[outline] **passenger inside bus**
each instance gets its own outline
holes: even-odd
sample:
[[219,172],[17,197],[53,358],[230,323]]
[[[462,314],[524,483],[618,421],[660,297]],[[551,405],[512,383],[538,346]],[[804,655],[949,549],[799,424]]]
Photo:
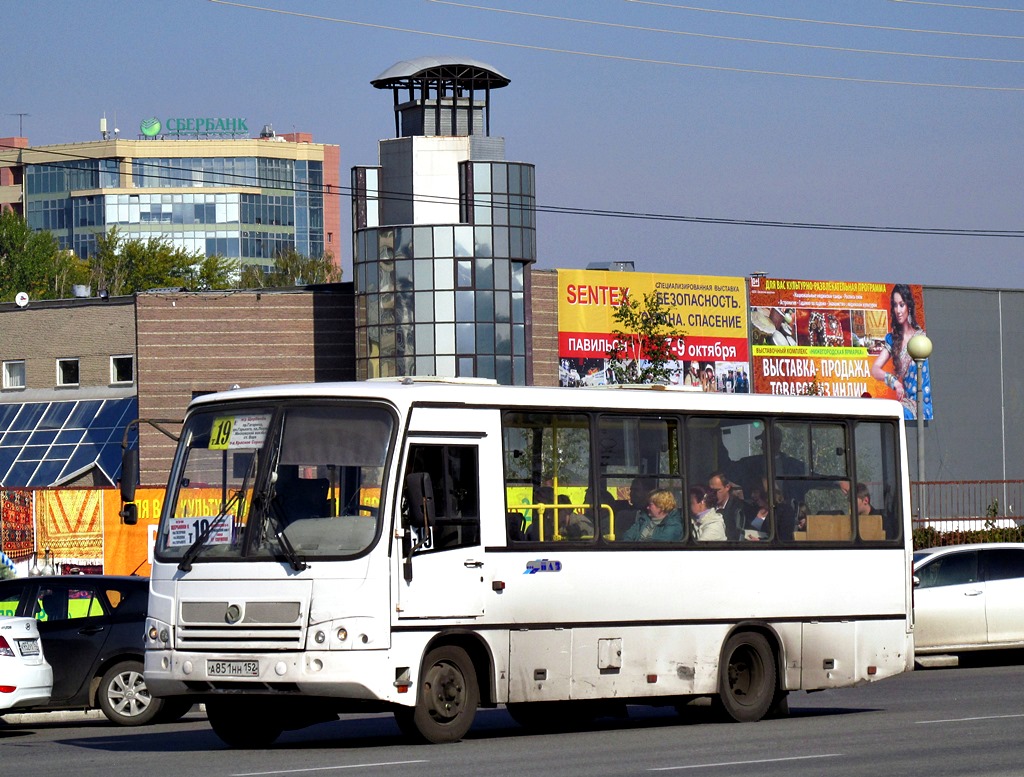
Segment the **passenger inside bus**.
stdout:
[[684,535],[681,514],[674,495],[667,489],[658,489],[649,494],[647,502],[647,517],[636,522],[621,538],[627,542],[668,541],[680,541]]
[[716,509],[724,518],[726,536],[729,541],[738,541],[744,539],[746,530],[754,530],[753,521],[757,510],[742,498],[738,486],[729,479],[723,471],[717,470],[708,476],[708,488],[716,495]]
[[638,476],[632,480],[629,490],[628,502],[616,510],[614,529],[617,538],[623,538],[638,521],[642,521],[647,515],[646,507],[648,503],[648,497],[657,487],[656,479],[645,476]]
[[716,497],[710,489],[700,485],[694,485],[688,490],[689,501],[694,538],[699,542],[712,541],[727,541],[727,536],[724,519],[716,505]]

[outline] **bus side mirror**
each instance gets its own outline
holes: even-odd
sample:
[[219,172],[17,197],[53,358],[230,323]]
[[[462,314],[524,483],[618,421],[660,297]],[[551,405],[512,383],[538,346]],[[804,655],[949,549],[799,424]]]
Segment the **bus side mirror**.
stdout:
[[140,465],[139,460],[139,452],[137,448],[130,449],[126,448],[122,450],[122,462],[120,484],[121,501],[126,502],[133,502],[135,497],[136,486],[138,482]]
[[133,526],[137,524],[138,516],[137,505],[133,503],[124,504],[119,514],[123,524]]
[[435,511],[432,482],[428,472],[408,473],[405,482],[405,496],[408,509],[407,524],[432,530],[435,523]]

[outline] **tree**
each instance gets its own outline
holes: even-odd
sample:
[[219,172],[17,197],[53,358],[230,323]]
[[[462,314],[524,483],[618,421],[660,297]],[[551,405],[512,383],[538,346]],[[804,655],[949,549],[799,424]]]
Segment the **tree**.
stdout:
[[274,266],[269,272],[265,272],[258,265],[247,265],[242,268],[240,285],[244,288],[277,288],[311,284],[332,283],[340,281],[341,272],[334,262],[332,255],[328,252],[316,257],[307,257],[292,247],[284,250],[276,256]]
[[686,333],[673,330],[669,311],[656,294],[652,292],[644,295],[642,303],[626,294],[612,317],[619,326],[613,330],[614,343],[606,353],[616,382],[626,384],[643,384],[668,383],[676,367],[671,366],[673,345],[681,346]]
[[220,256],[205,257],[174,246],[168,238],[155,236],[145,240],[139,238],[125,239],[115,226],[106,233],[97,238],[97,250],[90,262],[93,280],[97,287],[106,289],[111,295],[123,295],[154,288],[177,287],[200,289],[231,288],[235,274],[235,263]]
[[0,299],[9,300],[17,293],[23,291],[35,299],[58,298],[67,295],[72,284],[88,282],[88,267],[71,252],[61,250],[55,237],[49,232],[32,230],[22,217],[10,210],[1,210],[0,215]]
[[191,290],[200,291],[231,288],[235,286],[238,275],[238,262],[219,255],[213,255],[202,258],[191,269],[191,274],[186,285]]

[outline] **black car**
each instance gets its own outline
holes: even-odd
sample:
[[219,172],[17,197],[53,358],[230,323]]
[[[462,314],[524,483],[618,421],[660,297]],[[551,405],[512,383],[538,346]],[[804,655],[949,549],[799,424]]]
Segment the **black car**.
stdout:
[[[45,655],[53,669],[53,689],[49,704],[30,708],[34,711],[100,708],[110,721],[123,726],[143,725],[152,721],[166,722],[180,718],[192,707],[183,700],[154,698],[149,694],[143,674],[145,621],[149,587],[147,578],[98,575],[66,575],[0,580],[0,612],[37,619]],[[4,713],[25,711],[11,708]]]

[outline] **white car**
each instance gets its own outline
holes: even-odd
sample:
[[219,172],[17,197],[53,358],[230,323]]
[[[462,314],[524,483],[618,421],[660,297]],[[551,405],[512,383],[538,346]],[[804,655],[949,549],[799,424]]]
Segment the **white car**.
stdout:
[[984,649],[1024,647],[1024,543],[982,543],[931,548],[914,552],[914,581],[915,649],[918,654],[955,653]]
[[53,675],[51,667],[45,658],[35,618],[25,617],[0,616],[0,713],[11,708],[23,708],[48,703],[51,694]]

